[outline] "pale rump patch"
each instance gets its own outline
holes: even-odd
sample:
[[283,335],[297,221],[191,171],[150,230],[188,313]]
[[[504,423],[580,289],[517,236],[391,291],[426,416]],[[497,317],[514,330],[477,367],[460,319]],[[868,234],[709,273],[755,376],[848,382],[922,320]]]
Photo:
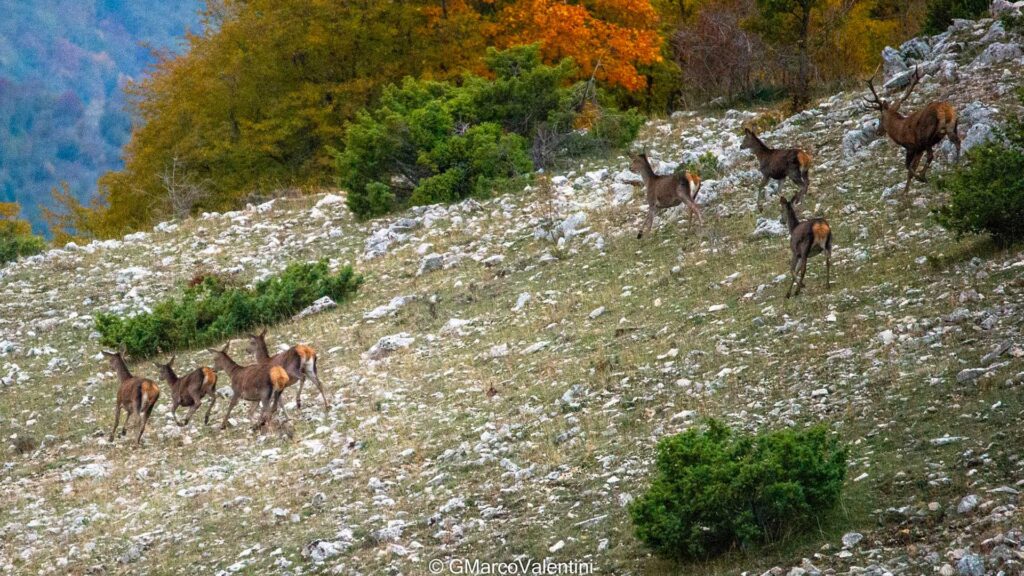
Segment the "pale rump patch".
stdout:
[[295,350],[302,359],[307,362],[315,358],[316,356],[316,351],[312,347],[305,345],[295,345]]
[[797,158],[801,169],[806,170],[810,166],[812,159],[811,155],[806,152],[800,149],[797,153]]
[[141,383],[142,395],[142,405],[143,409],[152,403],[156,402],[160,394],[158,386],[153,381],[146,380]]
[[698,194],[701,187],[701,177],[688,171],[684,174],[686,178],[689,183],[689,190],[691,199],[695,200]]
[[215,385],[217,381],[217,375],[215,371],[207,367],[203,367],[204,379],[204,384],[209,385]]
[[830,233],[830,228],[827,223],[820,222],[812,224],[812,232],[815,244],[816,244],[824,248]]
[[269,375],[274,391],[283,391],[289,384],[289,377],[286,371],[282,368],[278,366],[275,366],[270,369]]

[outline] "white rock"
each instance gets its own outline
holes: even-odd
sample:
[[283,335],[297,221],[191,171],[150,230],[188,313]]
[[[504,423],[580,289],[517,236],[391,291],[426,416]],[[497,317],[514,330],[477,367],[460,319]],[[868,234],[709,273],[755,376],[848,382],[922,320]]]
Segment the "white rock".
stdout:
[[415,342],[415,338],[404,332],[386,336],[381,338],[367,351],[366,356],[371,359],[381,359],[394,352],[409,347]]

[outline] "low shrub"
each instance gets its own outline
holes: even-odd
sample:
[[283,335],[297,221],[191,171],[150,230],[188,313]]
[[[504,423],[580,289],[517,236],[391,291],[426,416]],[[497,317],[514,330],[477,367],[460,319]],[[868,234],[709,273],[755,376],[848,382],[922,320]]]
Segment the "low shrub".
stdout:
[[929,0],[926,5],[923,32],[932,35],[942,33],[947,29],[954,19],[962,19],[975,20],[988,13],[990,0]]
[[483,197],[541,166],[546,166],[556,158],[582,155],[623,146],[633,140],[644,120],[636,111],[619,112],[610,105],[607,97],[590,83],[568,84],[575,70],[568,59],[554,66],[543,65],[537,45],[499,51],[490,49],[485,60],[493,77],[465,76],[459,84],[407,78],[399,85],[386,87],[376,108],[361,112],[347,129],[343,151],[332,150],[341,186],[348,190],[348,205],[355,214],[366,219],[411,205],[458,201],[470,196]]
[[251,288],[230,285],[222,278],[214,275],[204,276],[199,283],[186,288],[180,297],[166,300],[154,305],[151,312],[129,317],[120,317],[112,314],[100,313],[95,316],[95,325],[101,336],[101,344],[113,347],[124,345],[131,356],[146,357],[175,350],[211,345],[240,334],[254,327],[274,324],[290,317],[320,298],[327,296],[339,303],[349,299],[362,283],[363,278],[347,266],[335,274],[331,273],[325,260],[315,263],[293,263],[279,274],[258,283]]
[[677,172],[681,174],[687,171],[693,172],[700,176],[702,180],[711,180],[718,179],[722,174],[722,169],[718,158],[712,151],[707,151],[693,161],[684,163],[678,167]]
[[[998,246],[1004,247],[1024,240],[1024,119],[1018,117],[1010,120],[1004,128],[997,131],[995,138],[970,150],[966,155],[966,162],[938,181],[938,188],[949,195],[947,203],[936,211],[936,220],[959,237],[969,233],[988,233]],[[1024,103],[1024,90],[1019,97]]]
[[659,440],[653,481],[649,489],[632,503],[629,509],[637,537],[661,556],[683,560],[701,559],[722,553],[736,546],[750,547],[776,540],[790,531],[806,528],[815,517],[830,512],[838,500],[845,476],[846,452],[822,425],[802,431],[786,430],[753,436],[732,431],[723,424],[713,421],[703,430],[692,430]]

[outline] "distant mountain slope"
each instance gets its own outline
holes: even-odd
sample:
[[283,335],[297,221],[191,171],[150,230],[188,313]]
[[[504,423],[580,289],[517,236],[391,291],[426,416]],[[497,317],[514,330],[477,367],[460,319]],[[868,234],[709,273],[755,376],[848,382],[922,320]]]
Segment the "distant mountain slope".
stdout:
[[127,80],[140,74],[153,60],[151,49],[174,50],[181,48],[180,39],[187,28],[198,28],[200,0],[167,3],[151,0],[2,0],[0,26],[0,201],[19,201],[38,232],[42,230],[40,206],[49,202],[49,190],[65,180],[80,199],[92,195],[98,174],[120,166],[120,149],[128,137],[131,122],[122,88]]

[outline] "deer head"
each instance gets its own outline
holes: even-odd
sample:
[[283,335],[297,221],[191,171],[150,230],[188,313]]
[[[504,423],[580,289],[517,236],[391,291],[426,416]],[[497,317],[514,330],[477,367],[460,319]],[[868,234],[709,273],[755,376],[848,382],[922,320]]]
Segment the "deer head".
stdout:
[[872,95],[872,98],[863,98],[868,105],[882,113],[883,117],[888,113],[897,113],[902,105],[911,94],[921,78],[919,68],[915,67],[913,75],[911,76],[910,83],[904,95],[893,103],[883,99],[878,95],[873,83],[874,78],[877,73],[877,69],[867,83]]
[[743,128],[744,137],[740,147],[743,149],[753,149],[758,146],[760,142],[756,135],[750,128]]

